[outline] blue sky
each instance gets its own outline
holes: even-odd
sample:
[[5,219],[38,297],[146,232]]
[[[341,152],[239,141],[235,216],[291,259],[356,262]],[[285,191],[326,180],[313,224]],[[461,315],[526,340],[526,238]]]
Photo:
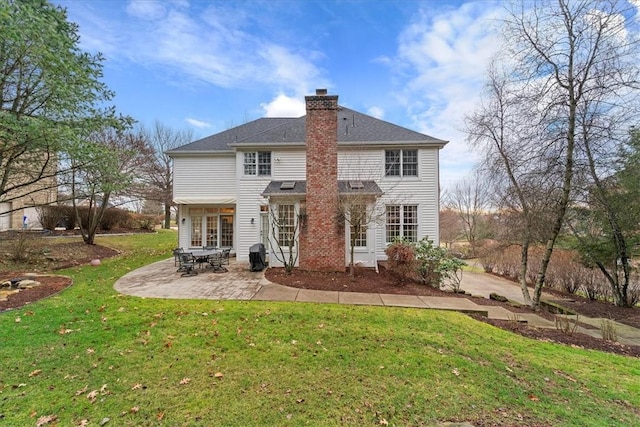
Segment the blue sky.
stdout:
[[342,105],[450,142],[441,153],[441,182],[445,188],[465,175],[473,165],[475,156],[466,144],[462,131],[464,114],[471,112],[480,95],[486,68],[499,43],[492,28],[502,12],[500,1],[385,1],[312,1],[274,0],[270,1],[118,0],[70,0],[56,2],[67,9],[69,19],[78,24],[83,50],[105,54],[104,80],[116,94],[114,102],[119,112],[130,115],[143,124],[150,125],[156,120],[175,129],[192,129],[195,138],[203,137],[260,117],[271,116],[300,116],[304,114],[304,96],[315,93],[315,88],[327,88],[330,94],[337,94]]

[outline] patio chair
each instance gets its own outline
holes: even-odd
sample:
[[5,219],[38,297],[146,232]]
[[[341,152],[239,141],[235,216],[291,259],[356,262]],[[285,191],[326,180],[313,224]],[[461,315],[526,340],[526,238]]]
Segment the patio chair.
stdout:
[[182,252],[179,257],[179,267],[177,272],[182,272],[181,276],[194,276],[198,274],[195,268],[196,263],[194,256],[190,253],[186,253]]
[[221,264],[224,265],[229,265],[230,251],[232,250],[229,248],[222,250],[222,260]]
[[223,262],[223,254],[222,252],[218,252],[209,256],[207,259],[209,263],[209,264],[213,269],[214,271],[219,272],[223,272],[228,270],[222,266]]
[[178,266],[180,262],[180,254],[184,252],[183,248],[179,247],[181,248],[176,248],[172,251],[174,258],[174,266]]

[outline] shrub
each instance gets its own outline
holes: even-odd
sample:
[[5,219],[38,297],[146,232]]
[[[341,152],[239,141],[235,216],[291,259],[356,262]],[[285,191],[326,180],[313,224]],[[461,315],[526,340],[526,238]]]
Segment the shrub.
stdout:
[[462,277],[462,267],[466,264],[461,260],[453,256],[444,248],[439,246],[435,246],[432,241],[425,238],[419,241],[416,245],[416,252],[417,272],[422,281],[429,284],[434,287],[440,288],[444,286],[449,286],[457,293],[460,289],[460,284]]
[[577,329],[579,321],[579,315],[574,318],[568,316],[562,315],[555,315],[555,325],[556,329],[565,335],[573,335]]
[[132,228],[146,230],[151,231],[155,230],[156,225],[160,224],[159,216],[150,214],[130,214],[131,222],[130,227]]
[[602,319],[600,325],[600,330],[602,335],[602,339],[608,341],[617,341],[617,333],[614,321],[609,319]]
[[116,208],[107,208],[104,212],[100,222],[100,228],[105,231],[122,226],[128,223],[128,218],[130,213],[124,210]]
[[385,249],[385,253],[387,256],[387,263],[389,270],[393,272],[399,276],[401,283],[415,270],[416,256],[416,252],[414,246],[409,242],[402,240],[396,240]]
[[59,222],[63,219],[63,213],[61,209],[57,206],[53,205],[49,205],[45,206],[40,206],[36,207],[38,219],[43,229],[48,230],[54,230],[57,226]]
[[62,205],[57,207],[59,208],[61,215],[61,222],[66,230],[73,230],[76,228],[77,224],[75,212],[73,206]]
[[14,242],[10,247],[10,257],[13,261],[20,262],[26,262],[31,259],[31,255],[33,254],[34,250],[34,241],[33,234],[29,232],[23,231],[17,234],[17,237]]

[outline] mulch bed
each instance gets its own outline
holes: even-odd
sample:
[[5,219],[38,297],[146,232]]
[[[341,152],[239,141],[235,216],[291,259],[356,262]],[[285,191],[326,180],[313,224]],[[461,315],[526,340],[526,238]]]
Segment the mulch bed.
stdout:
[[72,278],[61,276],[27,276],[23,273],[16,272],[0,273],[0,282],[14,278],[23,277],[34,280],[42,284],[28,289],[23,289],[16,293],[10,294],[5,301],[0,300],[0,312],[11,309],[20,308],[32,302],[54,295],[72,284]]

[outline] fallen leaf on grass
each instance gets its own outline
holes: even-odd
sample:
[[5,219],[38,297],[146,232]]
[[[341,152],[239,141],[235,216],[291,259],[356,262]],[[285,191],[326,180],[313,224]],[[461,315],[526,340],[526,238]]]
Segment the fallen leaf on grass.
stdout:
[[85,419],[84,419],[79,422],[78,427],[88,427],[89,425],[89,420]]
[[191,381],[191,379],[189,378],[184,378],[178,383],[181,385],[185,385],[190,383]]
[[89,348],[86,350],[87,354],[91,354],[95,353],[95,350],[91,348]]
[[21,318],[20,317],[16,317],[15,319],[15,323],[19,323],[21,322]]
[[135,406],[131,408],[129,412],[131,413],[135,413],[139,412],[140,408],[137,406]]
[[88,393],[86,397],[90,400],[91,403],[93,403],[96,401],[98,394],[98,390],[94,390],[89,393]]
[[216,372],[214,375],[215,378],[222,378],[225,376],[220,372]]
[[39,369],[36,370],[32,371],[29,375],[29,377],[34,377],[38,375],[43,371]]
[[130,389],[133,390],[137,390],[142,389],[142,385],[141,383],[137,383]]
[[539,398],[536,396],[532,394],[530,394],[529,397],[530,400],[535,402],[539,401]]
[[89,386],[85,386],[85,387],[77,391],[75,395],[78,396],[85,393],[87,391],[88,387]]
[[160,412],[156,415],[156,419],[159,421],[161,421],[164,417],[164,412]]
[[459,376],[460,374],[459,370],[456,368],[455,367],[452,371],[452,372],[455,376]]
[[39,418],[38,419],[36,423],[36,427],[40,427],[48,424],[57,420],[57,416],[55,415],[47,415]]

